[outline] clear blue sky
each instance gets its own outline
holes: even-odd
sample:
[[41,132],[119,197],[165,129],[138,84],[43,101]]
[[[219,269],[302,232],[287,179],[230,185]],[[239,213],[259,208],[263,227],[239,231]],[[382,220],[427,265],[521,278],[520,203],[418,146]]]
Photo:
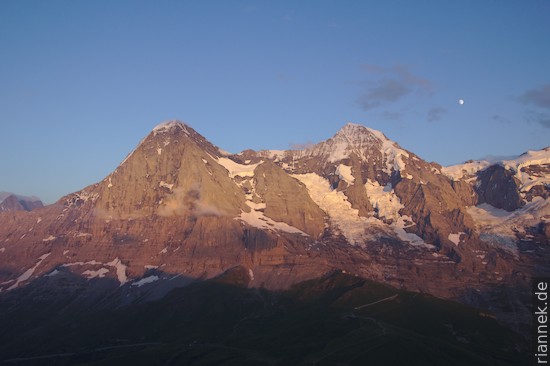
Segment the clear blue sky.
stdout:
[[48,1],[2,0],[0,8],[0,190],[38,196],[50,203],[107,176],[155,125],[167,119],[182,119],[219,147],[234,153],[246,149],[285,149],[294,143],[317,142],[330,137],[348,121],[373,127],[425,159],[446,165],[491,155],[513,155],[550,145],[550,0],[503,1],[495,0],[463,1],[230,1],[180,1],[54,0]]

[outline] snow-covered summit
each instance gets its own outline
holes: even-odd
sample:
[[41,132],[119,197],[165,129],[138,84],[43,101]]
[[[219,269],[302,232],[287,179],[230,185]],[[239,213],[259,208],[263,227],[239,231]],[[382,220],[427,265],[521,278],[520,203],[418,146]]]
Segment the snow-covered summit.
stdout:
[[379,156],[379,161],[385,163],[385,169],[389,174],[392,169],[396,171],[403,170],[405,165],[402,157],[409,158],[409,153],[403,149],[396,143],[385,136],[382,132],[354,123],[348,123],[332,137],[324,141],[307,148],[304,152],[305,155],[325,157],[328,162],[333,163],[349,158],[353,153],[364,161],[368,161]]
[[348,123],[339,130],[332,138],[339,141],[347,143],[347,144],[357,148],[362,148],[377,142],[380,141],[389,141],[385,135],[381,132],[358,124],[352,123]]
[[181,130],[189,134],[188,127],[188,125],[183,122],[179,120],[170,120],[159,124],[158,125],[154,127],[152,131],[154,135],[171,132],[179,130]]
[[333,138],[342,137],[348,139],[352,143],[359,143],[359,144],[367,139],[372,139],[373,136],[381,141],[390,141],[382,132],[359,124],[348,122],[339,130],[337,132]]

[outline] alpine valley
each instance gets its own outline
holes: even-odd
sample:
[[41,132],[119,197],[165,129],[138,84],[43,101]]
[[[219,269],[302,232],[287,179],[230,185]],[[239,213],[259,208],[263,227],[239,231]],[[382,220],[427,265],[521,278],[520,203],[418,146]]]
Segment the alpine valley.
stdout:
[[383,133],[357,124],[347,124],[328,140],[297,150],[247,150],[233,156],[219,149],[186,124],[174,120],[155,127],[108,177],[45,207],[0,212],[0,363],[23,365],[401,365],[521,365],[530,363],[531,279],[550,275],[550,148],[527,152],[514,159],[495,162],[471,161],[450,168],[426,161],[387,138]]

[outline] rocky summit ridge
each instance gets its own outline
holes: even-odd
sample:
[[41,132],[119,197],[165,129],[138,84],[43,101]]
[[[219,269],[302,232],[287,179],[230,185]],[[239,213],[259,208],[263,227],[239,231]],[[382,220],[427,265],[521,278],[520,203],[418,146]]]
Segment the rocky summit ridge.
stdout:
[[[492,310],[504,321],[519,326],[527,324],[527,306],[530,278],[550,274],[547,250],[550,231],[549,185],[550,175],[550,152],[547,148],[501,164],[468,162],[461,166],[444,168],[424,160],[390,140],[381,132],[356,124],[347,124],[331,138],[303,149],[285,150],[244,151],[233,155],[224,153],[188,125],[178,121],[170,121],[155,127],[111,174],[101,181],[64,197],[54,204],[28,212],[0,212],[0,292],[11,292],[39,279],[54,286],[62,279],[75,275],[91,282],[99,278],[110,278],[130,293],[136,289],[180,286],[191,281],[215,277],[236,266],[247,269],[249,286],[278,289],[337,270],[409,290],[424,292]],[[506,290],[506,303],[496,303],[494,298]]]

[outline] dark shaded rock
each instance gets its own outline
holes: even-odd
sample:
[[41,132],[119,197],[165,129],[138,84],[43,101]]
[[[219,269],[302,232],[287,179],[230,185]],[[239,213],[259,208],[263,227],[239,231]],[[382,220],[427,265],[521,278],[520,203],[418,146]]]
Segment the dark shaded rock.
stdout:
[[550,238],[550,220],[548,220],[541,222],[539,225],[539,231],[548,238]]
[[497,208],[503,209],[507,211],[513,211],[523,206],[524,204],[519,192],[520,183],[514,175],[514,172],[506,169],[502,166],[498,165],[493,165],[488,168],[480,172],[478,178],[478,184],[476,188],[476,192],[479,198],[478,203],[487,203]]

